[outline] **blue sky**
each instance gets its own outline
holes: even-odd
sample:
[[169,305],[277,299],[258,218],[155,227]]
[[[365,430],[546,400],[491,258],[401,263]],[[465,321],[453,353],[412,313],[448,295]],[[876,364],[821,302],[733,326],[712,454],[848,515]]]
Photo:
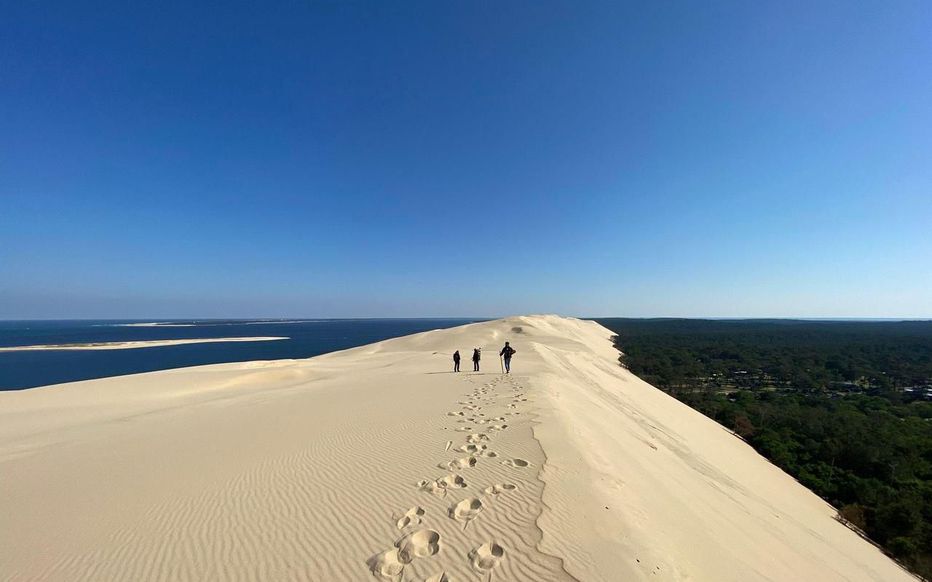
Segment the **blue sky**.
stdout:
[[548,312],[585,316],[717,316],[932,317],[932,3],[917,2],[845,2],[495,2],[473,3],[321,2],[249,3],[6,3],[0,19],[0,318],[69,318],[480,316]]

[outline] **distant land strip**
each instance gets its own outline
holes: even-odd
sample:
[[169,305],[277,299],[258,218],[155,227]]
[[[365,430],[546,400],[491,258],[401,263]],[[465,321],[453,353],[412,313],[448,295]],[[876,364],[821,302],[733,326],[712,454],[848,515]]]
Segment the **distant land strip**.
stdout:
[[206,343],[270,341],[291,339],[289,337],[231,337],[229,338],[211,338],[137,341],[97,342],[61,344],[51,344],[20,346],[0,347],[0,352],[27,351],[54,350],[107,350],[132,349]]

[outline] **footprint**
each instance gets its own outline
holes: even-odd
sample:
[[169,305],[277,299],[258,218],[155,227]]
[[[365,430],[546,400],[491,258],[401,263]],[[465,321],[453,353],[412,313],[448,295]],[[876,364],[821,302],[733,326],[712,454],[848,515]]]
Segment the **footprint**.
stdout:
[[468,555],[474,569],[482,573],[488,572],[491,577],[491,572],[500,562],[504,556],[504,549],[498,544],[494,542],[488,542],[471,550]]
[[440,534],[433,530],[425,529],[421,529],[408,534],[396,542],[397,553],[399,558],[402,563],[409,563],[416,558],[422,558],[434,555],[438,553],[440,548]]
[[439,485],[437,481],[421,480],[415,485],[419,490],[427,492],[436,495],[445,496],[446,492],[445,488]]
[[503,465],[515,468],[525,468],[530,466],[532,464],[527,461],[519,458],[509,459],[502,462]]
[[517,485],[507,484],[500,484],[492,485],[488,487],[483,492],[490,495],[498,495],[502,493],[515,490]]
[[487,442],[489,439],[488,435],[483,433],[474,433],[469,435],[466,439],[468,443],[474,443]]
[[475,444],[471,443],[460,446],[454,450],[461,452],[473,454],[480,452],[487,449],[487,445],[483,444]]
[[410,525],[419,525],[421,522],[421,516],[425,515],[425,510],[419,506],[415,506],[408,510],[402,517],[398,519],[397,524],[398,529],[402,529]]
[[474,467],[478,461],[474,456],[471,456],[453,460],[446,463],[440,463],[437,467],[451,471]]
[[488,430],[493,431],[501,431],[507,429],[508,425],[506,424],[496,424],[498,425],[493,425],[488,428]]
[[480,499],[476,497],[472,497],[464,499],[449,508],[449,517],[458,521],[464,522],[464,530],[468,526],[469,522],[476,518],[483,508],[483,505]]
[[456,429],[454,429],[458,432],[467,432],[473,430],[472,427],[460,427]]
[[450,474],[435,481],[435,484],[444,489],[464,488],[467,487],[467,483],[461,476],[454,474]]
[[383,578],[394,580],[400,580],[403,573],[404,567],[408,562],[403,561],[398,548],[393,548],[370,557],[366,562],[372,574]]
[[452,411],[447,413],[447,416],[465,416],[465,413],[461,411],[456,411],[454,412]]

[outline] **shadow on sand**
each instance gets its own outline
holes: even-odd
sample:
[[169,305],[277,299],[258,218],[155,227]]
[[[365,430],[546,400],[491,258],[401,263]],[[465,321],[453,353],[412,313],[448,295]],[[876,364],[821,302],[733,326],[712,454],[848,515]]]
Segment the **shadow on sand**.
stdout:
[[473,372],[465,372],[443,371],[438,371],[434,372],[430,372],[424,373],[428,375],[437,374],[461,374],[465,376],[482,375],[493,375],[497,374],[500,375],[500,373]]

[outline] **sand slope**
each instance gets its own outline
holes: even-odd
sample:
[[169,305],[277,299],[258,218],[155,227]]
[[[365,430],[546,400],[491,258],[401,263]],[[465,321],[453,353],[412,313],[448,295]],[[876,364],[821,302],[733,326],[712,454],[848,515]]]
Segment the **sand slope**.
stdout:
[[[514,318],[413,335],[306,360],[224,364],[98,380],[0,394],[0,580],[360,580],[489,580],[885,580],[913,580],[880,552],[834,520],[831,508],[762,458],[732,434],[619,368],[608,330],[592,322],[545,316]],[[462,351],[464,371],[472,346],[484,347],[483,373],[450,373],[452,350]],[[506,337],[517,347],[513,376],[500,375],[497,352]]]

